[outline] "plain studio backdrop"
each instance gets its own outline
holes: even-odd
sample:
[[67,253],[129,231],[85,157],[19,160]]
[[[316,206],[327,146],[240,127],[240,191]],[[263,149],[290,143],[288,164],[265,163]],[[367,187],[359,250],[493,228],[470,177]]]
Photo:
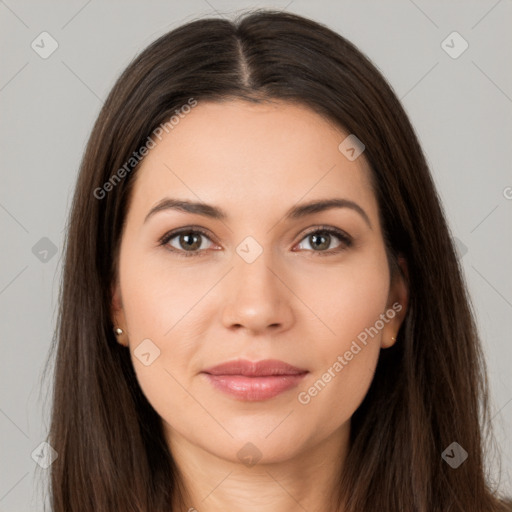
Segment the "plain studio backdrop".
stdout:
[[401,100],[417,132],[431,168],[462,261],[485,350],[491,386],[493,420],[502,457],[502,489],[512,495],[512,278],[510,269],[512,248],[512,68],[510,64],[512,0],[448,1],[417,0],[327,1],[286,0],[273,2],[210,0],[141,2],[85,0],[65,2],[0,0],[0,34],[2,53],[0,72],[0,149],[1,159],[0,222],[3,246],[0,255],[0,308],[1,330],[0,375],[0,512],[43,511],[35,454],[46,437],[49,423],[49,389],[41,385],[42,371],[55,325],[65,223],[81,156],[94,121],[116,78],[136,54],[160,35],[184,23],[200,17],[230,17],[248,8],[271,7],[316,19],[355,43],[380,69]]

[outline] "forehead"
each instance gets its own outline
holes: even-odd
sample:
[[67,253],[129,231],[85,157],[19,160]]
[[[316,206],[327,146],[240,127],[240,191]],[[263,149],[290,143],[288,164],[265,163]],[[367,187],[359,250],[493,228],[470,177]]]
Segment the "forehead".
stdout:
[[255,104],[240,100],[219,102],[200,102],[187,113],[175,118],[173,126],[161,134],[160,138],[152,137],[156,145],[148,152],[138,170],[132,205],[147,210],[166,195],[170,195],[217,204],[227,204],[230,200],[238,209],[238,214],[266,210],[272,205],[287,207],[295,202],[336,196],[364,203],[367,209],[376,214],[376,205],[370,185],[370,170],[363,155],[351,162],[337,147],[350,134],[304,105],[281,101]]

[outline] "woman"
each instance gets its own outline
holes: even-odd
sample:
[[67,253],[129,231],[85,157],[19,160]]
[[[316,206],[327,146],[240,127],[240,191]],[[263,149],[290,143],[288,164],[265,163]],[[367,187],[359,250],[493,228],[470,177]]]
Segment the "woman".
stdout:
[[59,453],[51,468],[51,499],[54,512],[97,511],[329,510],[334,511],[512,511],[485,479],[484,436],[490,428],[484,359],[449,230],[423,154],[411,124],[390,86],[369,60],[347,40],[318,23],[287,13],[256,11],[235,21],[204,19],[188,23],[159,38],[129,65],[113,88],[95,124],[81,166],[71,214],[61,294],[50,445]]

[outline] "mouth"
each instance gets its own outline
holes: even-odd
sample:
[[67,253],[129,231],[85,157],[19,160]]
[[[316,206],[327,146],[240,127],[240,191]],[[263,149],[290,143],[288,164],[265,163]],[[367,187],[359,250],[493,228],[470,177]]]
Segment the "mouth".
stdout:
[[265,360],[257,362],[252,362],[245,360],[237,360],[228,362],[206,369],[201,372],[214,388],[236,399],[243,401],[261,401],[269,399],[297,386],[310,371],[296,367],[279,360]]

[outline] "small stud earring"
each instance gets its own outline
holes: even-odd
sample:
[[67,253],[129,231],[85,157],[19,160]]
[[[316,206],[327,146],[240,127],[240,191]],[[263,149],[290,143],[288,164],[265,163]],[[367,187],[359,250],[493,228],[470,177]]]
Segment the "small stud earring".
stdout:
[[115,328],[114,330],[115,334],[119,336],[119,335],[123,334],[123,330],[120,328]]
[[391,339],[393,342],[397,340],[396,339],[395,337],[391,337]]

